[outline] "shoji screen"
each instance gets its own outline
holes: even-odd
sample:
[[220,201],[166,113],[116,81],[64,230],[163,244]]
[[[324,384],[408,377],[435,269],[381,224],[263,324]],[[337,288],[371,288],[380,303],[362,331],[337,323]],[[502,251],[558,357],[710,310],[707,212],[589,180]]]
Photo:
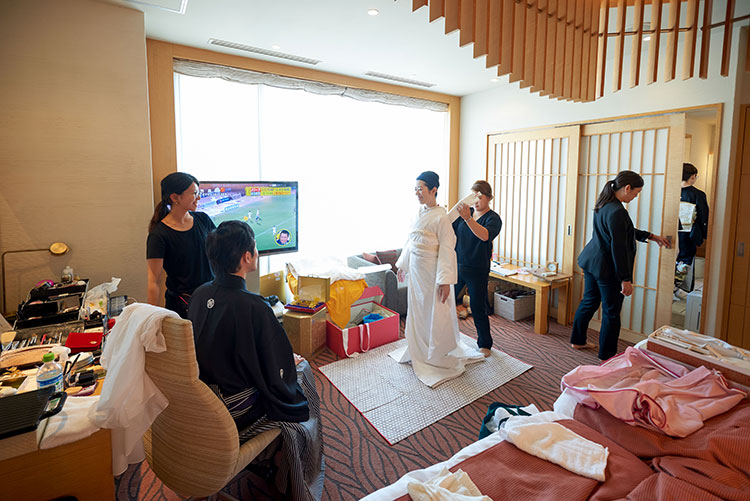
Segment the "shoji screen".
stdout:
[[492,207],[500,216],[503,221],[503,228],[494,246],[499,259],[520,266],[545,266],[551,262],[556,263],[561,271],[572,273],[573,253],[572,227],[575,215],[576,184],[575,167],[578,161],[580,126],[573,126],[535,131],[492,135],[488,137],[488,166],[487,179],[493,189]]
[[[665,116],[612,122],[583,126],[578,177],[578,196],[575,238],[575,256],[579,254],[591,237],[595,201],[604,184],[622,170],[631,170],[639,173],[644,179],[645,184],[639,196],[626,207],[636,228],[665,236],[671,236],[674,245],[676,241],[684,140],[685,119],[683,114]],[[655,243],[638,243],[634,271],[634,294],[625,299],[622,312],[622,328],[647,335],[663,324],[670,324],[676,248],[660,250]],[[573,307],[577,306],[582,294],[583,273],[576,263],[574,267],[573,290]],[[591,327],[598,329],[599,313]]]

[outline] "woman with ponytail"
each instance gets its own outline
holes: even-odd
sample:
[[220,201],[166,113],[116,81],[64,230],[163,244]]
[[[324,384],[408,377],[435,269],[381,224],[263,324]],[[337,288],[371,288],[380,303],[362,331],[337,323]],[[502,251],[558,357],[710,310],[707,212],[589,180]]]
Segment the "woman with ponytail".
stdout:
[[671,247],[666,238],[635,228],[623,203],[629,203],[639,195],[644,184],[643,177],[633,171],[621,171],[614,179],[607,182],[598,197],[594,210],[592,238],[578,257],[578,263],[584,273],[584,293],[575,315],[571,340],[572,348],[597,348],[586,340],[589,323],[601,304],[602,319],[599,337],[599,350],[598,357],[602,360],[607,360],[616,354],[620,328],[620,315],[624,298],[633,294],[632,279],[637,240],[644,242],[651,240],[661,246]]
[[165,177],[161,182],[161,199],[155,208],[149,227],[149,232],[147,241],[148,303],[158,305],[159,284],[163,270],[167,273],[166,282],[165,307],[176,312],[183,318],[187,318],[187,307],[193,291],[199,286],[213,279],[213,276],[206,253],[206,237],[216,227],[206,213],[195,212],[199,199],[198,180],[188,173],[175,172]]

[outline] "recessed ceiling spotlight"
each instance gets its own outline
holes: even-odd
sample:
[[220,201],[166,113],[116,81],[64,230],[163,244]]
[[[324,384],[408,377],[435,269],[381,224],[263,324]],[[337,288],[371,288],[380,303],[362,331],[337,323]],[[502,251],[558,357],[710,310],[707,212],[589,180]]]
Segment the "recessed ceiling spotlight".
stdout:
[[489,80],[494,83],[499,82],[499,79],[497,78],[493,78]]
[[368,15],[373,16],[377,16],[379,13],[380,12],[376,9],[370,9],[367,11]]
[[274,44],[270,47],[274,50],[280,50],[281,48],[278,44]]

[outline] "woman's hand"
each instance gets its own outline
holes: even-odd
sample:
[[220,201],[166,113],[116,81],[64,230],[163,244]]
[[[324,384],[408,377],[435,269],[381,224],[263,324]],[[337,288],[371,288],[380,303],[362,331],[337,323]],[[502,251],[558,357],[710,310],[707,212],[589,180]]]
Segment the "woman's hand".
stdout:
[[300,365],[298,364],[306,360],[301,356],[295,353],[292,355],[294,356],[295,366]]
[[470,207],[467,204],[461,203],[457,206],[457,210],[459,214],[462,219],[466,220],[471,217]]
[[442,284],[438,286],[438,299],[439,299],[441,303],[445,303],[449,296],[451,286],[448,284]]
[[622,281],[621,284],[622,288],[621,290],[621,294],[626,297],[631,296],[633,293],[634,289],[631,281]]
[[405,274],[403,270],[399,268],[397,271],[397,277],[398,281],[403,283],[405,280]]
[[667,238],[657,235],[653,234],[648,238],[658,244],[661,247],[671,248],[671,246],[670,242]]

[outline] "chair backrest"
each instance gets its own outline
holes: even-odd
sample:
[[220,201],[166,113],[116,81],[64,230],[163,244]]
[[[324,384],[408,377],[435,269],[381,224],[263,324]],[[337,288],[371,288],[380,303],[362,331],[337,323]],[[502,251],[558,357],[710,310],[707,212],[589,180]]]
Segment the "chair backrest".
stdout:
[[234,475],[239,455],[239,439],[236,425],[225,406],[206,384],[200,381],[191,321],[166,317],[163,322],[162,329],[167,349],[161,353],[146,352],[145,371],[169,401],[169,405],[156,419],[144,437],[147,460],[157,476],[171,489],[179,494],[189,496],[208,496],[222,489]]

